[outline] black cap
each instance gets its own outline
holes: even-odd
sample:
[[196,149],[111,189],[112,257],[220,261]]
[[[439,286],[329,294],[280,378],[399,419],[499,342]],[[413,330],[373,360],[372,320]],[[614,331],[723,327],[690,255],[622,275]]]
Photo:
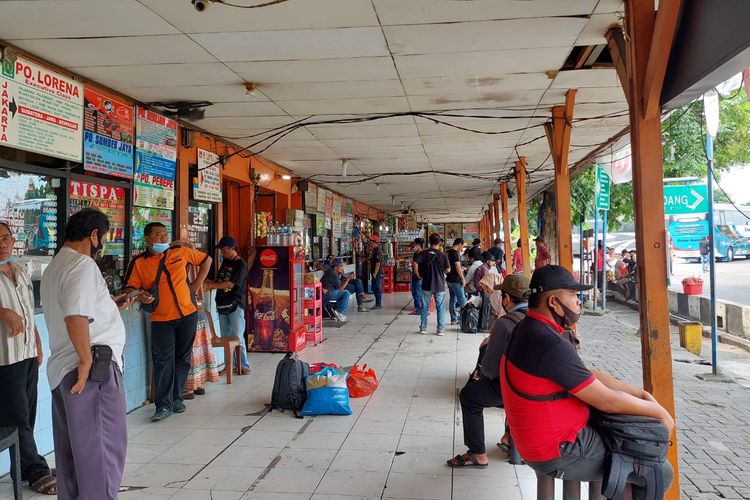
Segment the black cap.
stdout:
[[592,289],[594,285],[585,285],[577,282],[571,272],[562,266],[554,265],[547,265],[535,270],[531,278],[530,285],[530,290],[532,294],[539,294],[550,291],[564,289],[568,290],[583,291]]
[[233,237],[229,236],[225,236],[220,239],[220,240],[216,248],[219,249],[227,247],[235,248],[237,247],[237,243],[235,239]]

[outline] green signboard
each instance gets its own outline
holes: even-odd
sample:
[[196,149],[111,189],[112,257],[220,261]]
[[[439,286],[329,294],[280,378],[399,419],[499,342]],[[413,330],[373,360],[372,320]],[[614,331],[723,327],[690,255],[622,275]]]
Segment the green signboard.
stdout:
[[694,185],[670,185],[664,186],[664,206],[666,215],[702,213],[708,212],[707,191],[707,187],[704,183]]
[[596,208],[602,210],[609,210],[610,206],[610,178],[606,171],[601,168],[602,167],[597,166],[596,173]]

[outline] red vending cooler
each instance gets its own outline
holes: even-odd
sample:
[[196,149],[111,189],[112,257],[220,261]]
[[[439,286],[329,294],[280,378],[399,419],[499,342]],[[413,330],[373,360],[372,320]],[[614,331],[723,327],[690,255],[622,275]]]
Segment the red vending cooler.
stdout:
[[250,328],[248,343],[251,351],[262,352],[284,352],[301,350],[306,344],[303,310],[304,278],[304,250],[300,247],[262,246],[257,248],[255,262],[249,272],[248,285],[251,304],[248,316]]

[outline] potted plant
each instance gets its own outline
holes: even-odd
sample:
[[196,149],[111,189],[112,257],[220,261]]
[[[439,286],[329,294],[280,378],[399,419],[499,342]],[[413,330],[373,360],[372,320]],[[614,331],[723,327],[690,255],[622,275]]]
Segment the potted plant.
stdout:
[[701,295],[703,286],[703,279],[699,276],[690,276],[683,279],[682,282],[684,293],[687,295]]

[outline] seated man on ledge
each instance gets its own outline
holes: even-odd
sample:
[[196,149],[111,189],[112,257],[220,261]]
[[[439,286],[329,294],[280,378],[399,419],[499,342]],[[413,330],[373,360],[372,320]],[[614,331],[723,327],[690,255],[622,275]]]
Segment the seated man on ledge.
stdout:
[[[536,270],[531,279],[528,315],[515,330],[501,362],[500,373],[502,398],[514,442],[520,454],[536,472],[573,481],[600,481],[603,476],[607,451],[600,433],[589,421],[591,407],[605,413],[653,417],[659,420],[670,433],[675,424],[672,416],[645,390],[627,384],[606,373],[586,367],[566,331],[578,321],[582,310],[577,292],[593,287],[579,284],[567,269],[554,265],[547,265]],[[673,477],[673,471],[668,461],[662,467],[664,483],[668,489]],[[564,394],[564,397],[539,401],[539,397]]]
[[321,280],[321,284],[323,289],[323,299],[324,306],[331,301],[336,301],[334,313],[339,321],[346,321],[346,314],[350,297],[350,293],[346,289],[350,281],[349,277],[345,282],[341,283],[340,275],[343,271],[343,261],[337,258],[332,263],[332,267],[325,272]]
[[[502,305],[505,314],[494,323],[491,334],[481,344],[477,370],[472,374],[471,378],[461,390],[459,394],[463,421],[464,441],[468,451],[447,461],[450,467],[486,467],[489,462],[485,446],[484,418],[483,413],[484,408],[503,407],[499,376],[500,360],[505,350],[507,342],[516,326],[526,316],[529,280],[524,274],[517,275],[509,275],[501,285]],[[507,429],[498,446],[506,452],[510,452],[510,436]]]

